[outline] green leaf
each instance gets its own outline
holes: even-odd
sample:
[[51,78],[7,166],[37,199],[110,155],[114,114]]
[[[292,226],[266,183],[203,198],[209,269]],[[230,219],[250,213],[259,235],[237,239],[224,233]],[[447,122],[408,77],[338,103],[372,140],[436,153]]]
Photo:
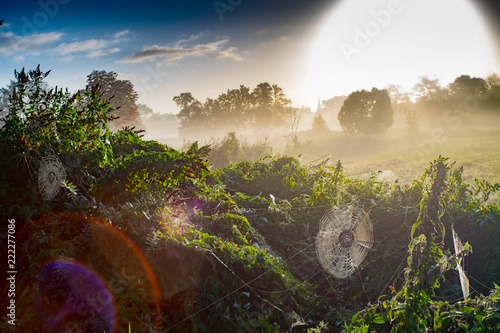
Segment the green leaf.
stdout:
[[419,219],[413,224],[411,231],[411,238],[413,238],[416,228],[423,222],[421,221],[423,220]]
[[379,314],[375,314],[373,319],[373,323],[379,324],[383,324],[386,323],[388,317],[387,312],[386,312]]

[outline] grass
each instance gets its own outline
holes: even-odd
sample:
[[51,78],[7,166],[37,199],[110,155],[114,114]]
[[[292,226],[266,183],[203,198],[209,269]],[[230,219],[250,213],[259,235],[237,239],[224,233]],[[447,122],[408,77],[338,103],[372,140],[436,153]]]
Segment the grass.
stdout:
[[[397,180],[401,184],[407,184],[420,177],[429,164],[440,155],[449,157],[451,161],[456,161],[458,166],[464,166],[464,180],[468,183],[473,183],[475,178],[487,180],[492,183],[500,182],[500,128],[496,127],[497,119],[490,121],[487,129],[468,128],[464,124],[457,130],[453,130],[449,125],[440,127],[436,126],[413,134],[403,129],[392,129],[384,134],[369,137],[357,135],[349,135],[339,131],[330,131],[320,134],[311,130],[298,133],[300,146],[292,150],[286,150],[287,138],[282,134],[276,134],[274,138],[268,138],[276,154],[285,154],[298,157],[303,164],[316,164],[330,156],[329,164],[336,165],[338,159],[342,161],[344,168],[344,174],[349,177],[365,179],[375,173],[380,180],[393,181]],[[494,198],[494,203],[500,203],[500,193],[495,193]]]
[[[500,182],[500,129],[490,130],[467,129],[467,130],[443,132],[441,136],[434,136],[439,140],[432,140],[432,132],[421,132],[417,134],[411,135],[401,130],[393,130],[385,134],[370,138],[357,136],[352,136],[339,132],[332,132],[320,138],[309,132],[302,133],[302,162],[306,163],[326,154],[331,154],[331,160],[327,163],[334,165],[339,159],[343,163],[345,175],[352,178],[366,179],[375,173],[378,179],[388,181],[397,181],[401,184],[407,184],[414,180],[419,178],[430,162],[440,155],[449,157],[451,161],[456,161],[456,165],[464,167],[464,180],[468,183],[473,183],[475,178],[487,180],[492,183]],[[500,204],[500,193],[494,193],[488,203],[495,204]]]
[[469,182],[477,178],[495,182],[500,182],[500,130],[470,130],[458,132],[448,132],[443,134],[438,141],[430,140],[431,134],[424,132],[411,136],[401,131],[395,130],[386,134],[370,138],[352,136],[338,132],[333,132],[320,139],[313,138],[310,133],[304,133],[302,161],[306,163],[326,154],[331,154],[331,159],[328,163],[335,164],[338,159],[343,161],[345,175],[357,178],[369,177],[373,173],[381,171],[386,178],[390,174],[401,183],[407,183],[419,177],[432,160],[440,155],[449,157],[452,161],[456,161],[458,166],[463,166],[465,180]]

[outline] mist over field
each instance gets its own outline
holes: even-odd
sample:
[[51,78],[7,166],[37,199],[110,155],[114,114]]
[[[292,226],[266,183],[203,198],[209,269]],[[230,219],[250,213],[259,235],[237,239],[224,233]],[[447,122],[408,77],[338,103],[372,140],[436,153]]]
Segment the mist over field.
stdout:
[[[258,98],[258,90],[229,89],[215,100],[208,99],[204,104],[192,98],[190,104],[180,105],[180,113],[160,117],[152,111],[142,118],[146,130],[145,138],[154,139],[180,149],[195,141],[211,145],[214,151],[208,158],[217,168],[249,158],[255,159],[275,154],[299,157],[304,164],[324,162],[328,165],[334,165],[341,160],[348,175],[365,178],[375,174],[378,179],[408,183],[420,174],[430,160],[440,155],[447,156],[467,167],[465,175],[467,179],[481,178],[496,181],[500,172],[500,101],[498,76],[492,75],[484,79],[462,75],[445,87],[436,79],[422,78],[411,91],[405,91],[399,86],[391,85],[385,88],[390,98],[392,113],[387,120],[388,128],[376,133],[369,132],[371,114],[357,121],[367,121],[368,129],[356,133],[340,126],[339,115],[347,96],[338,96],[318,101],[317,109],[293,107],[293,97],[285,95],[285,89],[276,88],[282,93],[277,102],[272,95],[274,91],[269,89],[269,105],[252,104],[252,99]],[[238,106],[237,93],[246,90],[249,106]],[[266,118],[259,122],[258,116]]]

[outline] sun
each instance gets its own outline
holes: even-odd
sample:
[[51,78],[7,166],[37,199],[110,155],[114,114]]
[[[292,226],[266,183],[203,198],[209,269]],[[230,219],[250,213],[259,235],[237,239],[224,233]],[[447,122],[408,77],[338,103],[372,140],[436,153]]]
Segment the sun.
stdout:
[[312,102],[320,96],[324,99],[339,95],[346,95],[354,91],[374,87],[382,88],[390,84],[398,84],[410,90],[421,76],[437,77],[444,85],[463,74],[485,77],[499,69],[492,34],[488,29],[484,18],[475,4],[468,0],[399,0],[343,0],[333,6],[320,23],[311,44],[306,59],[310,98]]

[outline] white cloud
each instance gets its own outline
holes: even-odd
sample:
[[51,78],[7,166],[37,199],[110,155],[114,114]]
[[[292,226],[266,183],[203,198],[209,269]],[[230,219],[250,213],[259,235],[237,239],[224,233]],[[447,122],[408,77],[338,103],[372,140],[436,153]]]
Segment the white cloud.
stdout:
[[88,53],[86,57],[89,58],[95,58],[109,55],[115,53],[119,52],[121,50],[118,48],[111,48],[113,49],[103,50],[95,50]]
[[177,60],[187,57],[212,56],[219,58],[229,58],[238,61],[242,60],[240,56],[236,53],[237,48],[231,47],[223,50],[223,46],[229,42],[229,38],[203,44],[197,44],[192,46],[184,45],[188,42],[199,38],[198,35],[192,35],[188,40],[184,39],[175,43],[175,46],[162,46],[154,45],[128,56],[120,62],[125,63],[135,63],[149,60],[153,60],[158,58],[170,61]]
[[132,32],[129,30],[124,30],[119,32],[118,32],[113,35],[115,39],[119,39],[126,35],[130,34]]
[[116,53],[120,51],[120,49],[116,47],[114,48],[107,48],[111,45],[117,44],[123,42],[128,39],[123,37],[132,33],[130,30],[124,30],[116,33],[112,35],[113,39],[92,39],[88,40],[69,43],[63,43],[52,49],[61,56],[65,56],[66,61],[73,59],[73,55],[77,53],[83,53],[87,52],[86,57],[89,58],[96,58],[109,55]]
[[237,49],[236,47],[230,47],[225,50],[222,50],[216,53],[215,54],[216,58],[229,58],[235,61],[242,61],[243,59],[240,55],[236,53]]
[[203,37],[205,37],[209,35],[207,32],[202,32],[200,33],[191,35],[189,38],[180,40],[175,43],[176,46],[180,46],[185,44],[199,39]]
[[67,55],[73,53],[80,52],[84,52],[94,50],[101,49],[109,45],[109,41],[93,39],[79,42],[68,43],[70,44],[63,43],[52,49],[61,55]]
[[60,60],[66,62],[74,60],[77,55],[89,58],[96,58],[110,55],[120,51],[118,47],[110,48],[110,46],[126,41],[125,36],[131,34],[131,30],[124,30],[108,36],[106,39],[92,39],[81,41],[69,42],[62,42],[63,33],[59,32],[44,33],[40,33],[23,36],[17,35],[10,31],[0,33],[0,55],[9,56],[13,56],[12,60],[17,62],[23,61],[27,55],[32,56],[39,56],[43,54],[55,54],[60,56]]
[[19,51],[38,52],[43,49],[60,40],[63,34],[58,32],[44,33],[35,34],[24,36],[15,35],[14,33],[10,32],[6,32],[4,33],[0,33],[0,54],[7,55],[11,55]]
[[58,60],[65,62],[70,62],[74,60],[74,57],[72,56],[66,56],[61,58]]

